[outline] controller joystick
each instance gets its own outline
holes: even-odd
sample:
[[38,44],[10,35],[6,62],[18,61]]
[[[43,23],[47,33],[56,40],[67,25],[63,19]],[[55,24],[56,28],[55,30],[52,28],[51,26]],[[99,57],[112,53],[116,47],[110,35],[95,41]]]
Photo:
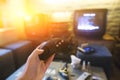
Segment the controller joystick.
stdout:
[[55,53],[55,54],[60,53],[60,52],[69,54],[71,50],[72,52],[73,49],[77,49],[77,45],[76,47],[73,47],[75,44],[68,40],[63,39],[59,38],[54,38],[52,39],[47,41],[42,43],[42,45],[41,43],[38,49],[44,49],[44,50],[43,54],[39,55],[39,58],[42,60],[47,60],[51,55]]

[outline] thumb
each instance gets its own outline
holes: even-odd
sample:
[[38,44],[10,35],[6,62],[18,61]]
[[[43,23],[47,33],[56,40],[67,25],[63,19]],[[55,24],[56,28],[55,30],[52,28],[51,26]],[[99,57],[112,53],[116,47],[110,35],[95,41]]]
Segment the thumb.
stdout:
[[45,51],[42,49],[36,49],[36,53],[39,54],[41,54]]

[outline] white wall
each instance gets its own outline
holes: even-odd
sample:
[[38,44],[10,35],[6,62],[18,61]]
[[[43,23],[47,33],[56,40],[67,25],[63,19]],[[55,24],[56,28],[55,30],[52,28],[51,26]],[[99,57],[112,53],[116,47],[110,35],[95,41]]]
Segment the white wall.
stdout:
[[16,30],[11,28],[12,29],[0,29],[0,46],[5,45],[5,44],[13,42],[18,40],[19,38],[17,33]]

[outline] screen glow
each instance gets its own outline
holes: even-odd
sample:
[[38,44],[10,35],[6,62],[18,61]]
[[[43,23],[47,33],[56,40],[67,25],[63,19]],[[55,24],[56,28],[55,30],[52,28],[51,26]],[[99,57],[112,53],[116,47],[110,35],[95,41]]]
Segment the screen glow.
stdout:
[[86,25],[82,25],[78,26],[78,29],[83,30],[94,30],[99,29],[99,26]]
[[80,17],[78,19],[78,29],[81,30],[95,30],[99,29],[99,26],[95,25],[94,21],[96,14],[94,13],[85,13]]

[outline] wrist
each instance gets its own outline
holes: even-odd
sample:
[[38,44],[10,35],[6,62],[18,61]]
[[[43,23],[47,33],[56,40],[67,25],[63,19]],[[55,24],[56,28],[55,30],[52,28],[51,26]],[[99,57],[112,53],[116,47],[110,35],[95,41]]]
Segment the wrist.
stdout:
[[23,74],[16,79],[17,80],[42,80],[42,77],[40,76],[33,76],[29,74],[25,73]]
[[19,76],[16,80],[33,80],[35,79],[31,79],[33,78],[25,73],[23,73],[23,74]]

